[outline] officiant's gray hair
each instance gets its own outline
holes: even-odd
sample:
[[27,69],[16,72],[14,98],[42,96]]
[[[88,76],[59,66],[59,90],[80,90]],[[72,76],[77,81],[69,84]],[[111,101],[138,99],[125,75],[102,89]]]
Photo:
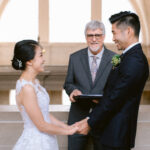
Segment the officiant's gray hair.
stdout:
[[105,35],[105,26],[104,25],[101,21],[93,20],[89,22],[88,22],[85,27],[85,31],[84,32],[86,37],[87,31],[88,30],[90,29],[91,30],[101,29],[103,34]]

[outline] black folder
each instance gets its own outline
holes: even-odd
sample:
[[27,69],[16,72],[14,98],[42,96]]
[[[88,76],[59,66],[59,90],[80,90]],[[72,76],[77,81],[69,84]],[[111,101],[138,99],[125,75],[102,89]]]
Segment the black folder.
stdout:
[[74,99],[77,101],[81,101],[88,100],[92,101],[93,100],[100,100],[101,99],[103,95],[101,94],[81,94],[83,95],[74,96]]

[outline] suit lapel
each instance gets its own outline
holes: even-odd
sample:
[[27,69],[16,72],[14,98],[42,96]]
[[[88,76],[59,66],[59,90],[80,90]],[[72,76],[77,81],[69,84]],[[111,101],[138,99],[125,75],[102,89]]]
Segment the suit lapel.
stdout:
[[110,61],[109,57],[110,57],[109,53],[108,53],[107,49],[105,49],[102,57],[101,60],[98,71],[97,70],[96,78],[94,82],[94,84],[98,82],[96,81],[101,77],[104,72],[104,70],[107,65]]
[[87,48],[82,52],[81,61],[83,65],[83,67],[85,71],[89,81],[89,82],[92,87],[92,79],[89,65],[88,54],[88,49]]

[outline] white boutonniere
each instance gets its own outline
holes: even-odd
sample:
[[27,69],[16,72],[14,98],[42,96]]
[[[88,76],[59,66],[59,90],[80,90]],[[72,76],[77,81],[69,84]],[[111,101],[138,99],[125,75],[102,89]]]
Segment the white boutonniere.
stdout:
[[117,54],[113,56],[111,62],[113,66],[113,69],[117,67],[121,62],[121,60],[120,55]]

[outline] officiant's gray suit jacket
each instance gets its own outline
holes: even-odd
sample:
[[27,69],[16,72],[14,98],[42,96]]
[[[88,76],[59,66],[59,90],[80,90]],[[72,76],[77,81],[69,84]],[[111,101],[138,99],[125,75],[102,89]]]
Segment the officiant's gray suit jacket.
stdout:
[[[93,84],[89,65],[88,54],[88,48],[86,48],[81,50],[80,50],[72,54],[71,54],[69,62],[67,75],[66,78],[64,85],[64,88],[69,97],[70,93],[71,94],[74,89],[78,89],[79,90],[84,94],[103,94],[103,90],[109,74],[112,67],[111,60],[115,53],[105,48],[104,49],[103,55],[100,63],[99,68],[96,75],[95,81]],[[82,102],[76,102],[71,104],[68,123],[71,124],[72,124],[75,122],[79,121],[84,118],[88,116],[89,112],[90,109],[96,105],[92,102],[86,101]]]

